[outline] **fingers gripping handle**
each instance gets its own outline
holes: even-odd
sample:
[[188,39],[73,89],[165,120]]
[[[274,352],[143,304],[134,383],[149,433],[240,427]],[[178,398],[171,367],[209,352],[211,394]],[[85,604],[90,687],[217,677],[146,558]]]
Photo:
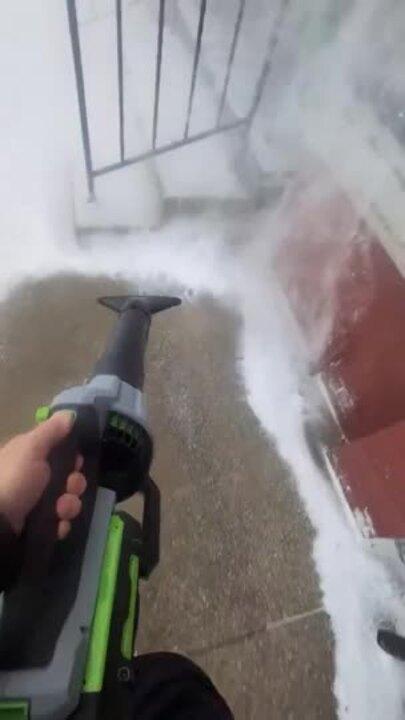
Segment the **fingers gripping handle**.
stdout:
[[[96,413],[90,408],[84,408],[77,409],[75,421],[69,435],[62,440],[51,452],[48,459],[50,470],[50,480],[39,501],[31,513],[27,521],[25,533],[25,548],[23,564],[21,574],[25,582],[31,583],[36,582],[47,576],[58,538],[58,519],[56,511],[57,500],[66,490],[67,478],[74,469],[77,456],[80,452],[84,458],[84,472],[89,475],[88,456],[92,451],[98,438],[98,425]],[[88,477],[88,492],[91,492],[92,477]]]
[[[73,605],[79,583],[84,552],[93,511],[98,474],[98,460],[100,445],[100,430],[96,409],[92,406],[80,406],[71,433],[51,452],[49,459],[51,478],[40,500],[28,518],[25,534],[21,571],[12,587],[5,593],[0,624],[0,669],[12,669],[43,666],[50,661],[62,626]],[[57,542],[58,519],[56,513],[56,500],[65,491],[67,479],[74,466],[78,451],[84,456],[84,471],[87,481],[87,488],[83,498],[82,512],[73,524],[72,530],[66,541]]]
[[80,447],[78,430],[74,426],[70,433],[57,447],[52,450],[48,459],[50,470],[50,480],[39,501],[28,518],[25,533],[25,547],[22,574],[27,582],[34,582],[40,578],[46,576],[57,540],[58,520],[56,509],[57,500],[66,490],[67,478],[74,469],[77,455]]

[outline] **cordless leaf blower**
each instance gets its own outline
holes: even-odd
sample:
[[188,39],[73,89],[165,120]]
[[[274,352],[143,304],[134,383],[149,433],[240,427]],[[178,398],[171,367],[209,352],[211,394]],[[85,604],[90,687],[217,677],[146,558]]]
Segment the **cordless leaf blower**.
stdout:
[[[50,455],[51,481],[27,522],[23,546],[23,556],[15,581],[2,597],[0,624],[0,720],[54,720],[98,718],[127,718],[133,677],[131,666],[138,613],[138,577],[147,578],[159,560],[160,494],[149,474],[153,451],[152,439],[147,425],[143,398],[144,356],[152,315],[180,303],[179,298],[152,296],[101,297],[100,302],[118,314],[116,326],[104,353],[96,364],[91,377],[85,384],[65,390],[56,396],[48,408],[39,408],[37,420],[41,421],[57,410],[69,409],[76,414],[72,432]],[[62,494],[79,452],[84,458],[83,470],[87,479],[82,511],[65,542],[57,540],[56,500]],[[115,504],[135,494],[143,494],[143,514],[141,523],[124,512],[115,512]]]

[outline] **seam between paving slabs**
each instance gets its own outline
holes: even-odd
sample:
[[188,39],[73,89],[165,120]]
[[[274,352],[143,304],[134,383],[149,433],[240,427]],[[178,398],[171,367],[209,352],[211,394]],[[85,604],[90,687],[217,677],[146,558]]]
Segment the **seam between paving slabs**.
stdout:
[[322,614],[326,614],[325,609],[321,606],[298,614],[282,618],[274,621],[270,620],[261,626],[246,632],[226,638],[218,643],[214,643],[198,648],[192,648],[180,651],[187,655],[196,657],[200,657],[213,651],[234,645],[244,641],[249,640],[257,635],[271,632],[303,621]]

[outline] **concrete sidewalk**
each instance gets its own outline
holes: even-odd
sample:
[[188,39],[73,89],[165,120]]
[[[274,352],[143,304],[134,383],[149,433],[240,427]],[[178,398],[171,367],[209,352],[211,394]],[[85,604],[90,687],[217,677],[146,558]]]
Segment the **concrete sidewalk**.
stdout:
[[[156,441],[154,477],[163,492],[161,564],[149,582],[141,586],[141,618],[137,646],[139,652],[164,649],[186,653],[206,669],[231,706],[237,720],[334,719],[332,640],[328,620],[323,610],[311,555],[312,533],[288,471],[257,422],[245,400],[243,387],[237,375],[236,344],[238,319],[212,301],[200,299],[156,318],[151,334],[147,370],[150,417]],[[104,278],[59,277],[22,287],[0,309],[0,391],[2,410],[0,432],[1,438],[31,425],[35,407],[49,400],[61,387],[84,380],[101,348],[114,318],[94,302],[96,295],[126,291],[125,286]],[[133,500],[125,506],[135,511]]]

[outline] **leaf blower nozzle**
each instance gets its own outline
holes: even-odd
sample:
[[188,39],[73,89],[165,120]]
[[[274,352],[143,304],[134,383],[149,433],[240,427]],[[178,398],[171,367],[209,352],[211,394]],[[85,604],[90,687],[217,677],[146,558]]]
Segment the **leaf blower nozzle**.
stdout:
[[112,296],[99,298],[99,303],[119,313],[119,318],[105,352],[95,365],[93,376],[100,375],[114,375],[138,390],[142,390],[144,382],[144,355],[148,338],[151,320],[151,316],[181,303],[180,299],[176,297],[156,296],[132,296]]

